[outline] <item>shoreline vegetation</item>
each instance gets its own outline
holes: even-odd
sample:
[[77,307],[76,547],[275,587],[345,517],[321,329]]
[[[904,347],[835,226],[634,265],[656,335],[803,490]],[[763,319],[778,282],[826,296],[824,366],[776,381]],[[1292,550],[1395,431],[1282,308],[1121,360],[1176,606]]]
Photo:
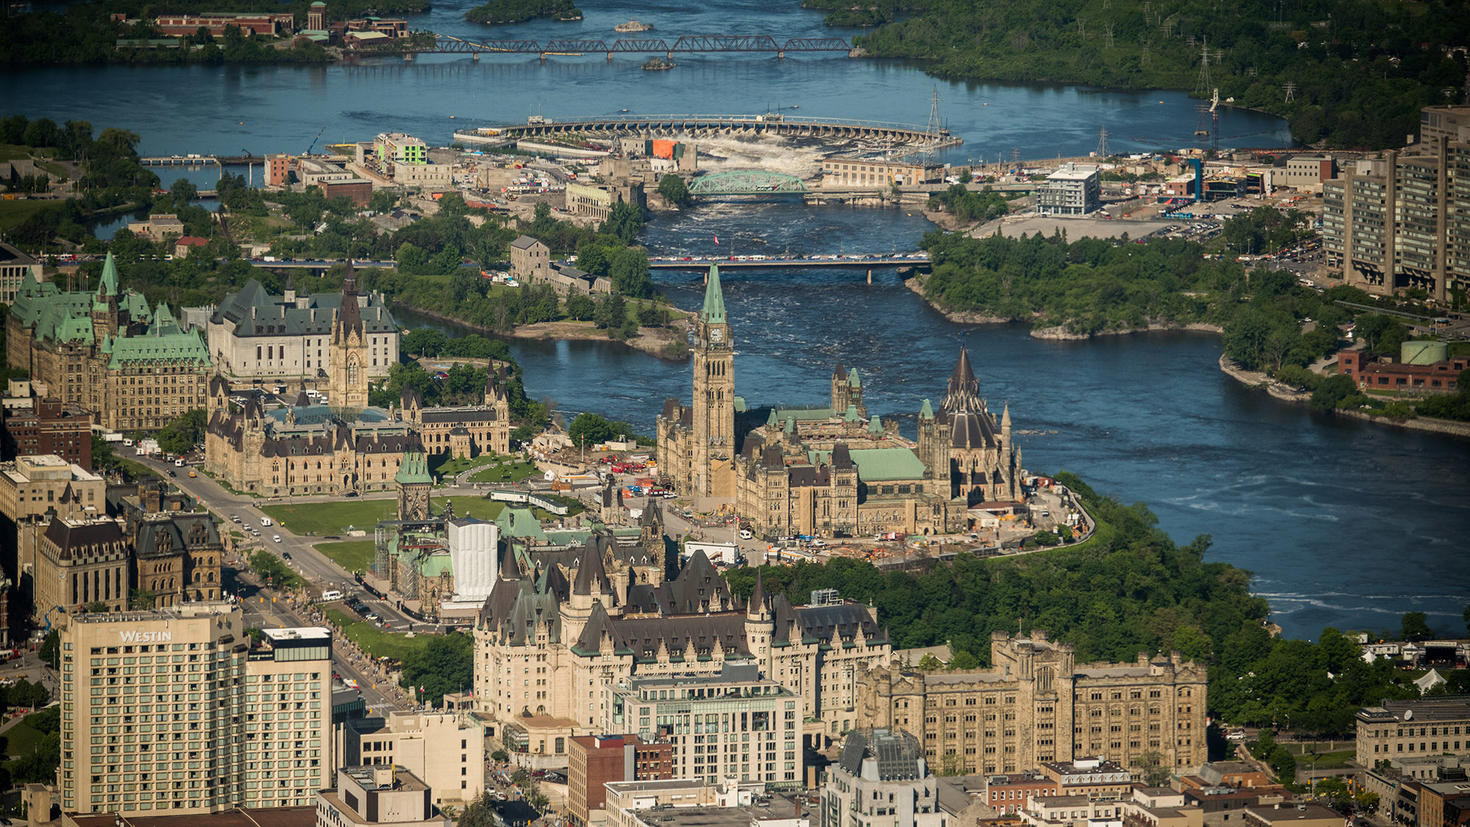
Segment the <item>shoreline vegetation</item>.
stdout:
[[465,19],[470,22],[491,25],[503,25],[519,23],[540,18],[549,18],[557,21],[572,22],[583,19],[583,15],[572,0],[490,0],[469,10],[465,15]]
[[624,340],[610,339],[606,329],[598,328],[593,321],[566,320],[539,322],[520,325],[508,331],[495,330],[485,326],[472,323],[443,312],[395,301],[395,307],[442,324],[482,334],[492,338],[549,341],[584,341],[618,345],[670,361],[686,361],[690,354],[684,340],[693,314],[675,308],[671,311],[680,314],[665,328],[640,328],[638,336]]
[[[870,57],[921,61],[927,73],[949,81],[1081,84],[1102,89],[1183,89],[1206,99],[1216,87],[1227,105],[1283,116],[1298,144],[1353,148],[1399,146],[1403,135],[1416,131],[1421,106],[1448,103],[1440,90],[1461,88],[1468,59],[1454,48],[1470,37],[1470,20],[1449,0],[1432,0],[1428,3],[1314,0],[1279,9],[1184,0],[1164,5],[1138,0],[1027,0],[1003,5],[966,3],[961,0],[906,0],[892,4],[853,5],[849,0],[803,0],[803,7],[829,10],[827,25],[876,27],[854,38],[854,46]],[[1208,48],[1208,72],[1201,69]]]

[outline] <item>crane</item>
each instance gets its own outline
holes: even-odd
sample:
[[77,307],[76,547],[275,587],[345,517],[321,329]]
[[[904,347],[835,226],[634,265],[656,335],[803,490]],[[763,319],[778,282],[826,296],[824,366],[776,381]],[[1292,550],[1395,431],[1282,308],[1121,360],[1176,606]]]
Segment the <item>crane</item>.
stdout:
[[1217,149],[1219,127],[1218,129],[1219,117],[1219,105],[1220,101],[1218,88],[1214,88],[1213,91],[1211,104],[1209,110],[1211,118],[1211,150]]
[[324,125],[314,138],[304,154],[306,155],[310,155],[320,137],[324,132],[326,127]]

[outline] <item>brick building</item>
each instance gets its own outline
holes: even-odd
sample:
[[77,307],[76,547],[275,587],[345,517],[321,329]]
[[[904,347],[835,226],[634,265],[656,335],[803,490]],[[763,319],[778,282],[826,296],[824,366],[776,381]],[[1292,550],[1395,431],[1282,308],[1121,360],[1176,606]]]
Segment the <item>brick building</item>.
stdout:
[[294,16],[289,13],[270,14],[266,13],[207,13],[203,14],[186,14],[162,15],[155,18],[155,26],[161,35],[191,37],[201,28],[207,29],[215,37],[223,36],[230,25],[238,28],[241,34],[247,37],[258,34],[269,37],[277,37],[294,31]]
[[65,405],[60,400],[35,398],[32,407],[6,412],[4,426],[4,459],[13,459],[18,456],[52,454],[88,470],[92,470],[91,414],[85,410],[73,405]]
[[606,782],[673,779],[673,744],[669,742],[647,742],[635,735],[589,735],[570,738],[568,744],[568,810],[575,825],[586,825],[598,818],[606,803]]
[[1425,365],[1376,360],[1366,357],[1362,351],[1344,351],[1338,355],[1337,372],[1350,377],[1360,389],[1426,392],[1447,392],[1457,390],[1459,374],[1470,366],[1470,360],[1463,357],[1445,360]]

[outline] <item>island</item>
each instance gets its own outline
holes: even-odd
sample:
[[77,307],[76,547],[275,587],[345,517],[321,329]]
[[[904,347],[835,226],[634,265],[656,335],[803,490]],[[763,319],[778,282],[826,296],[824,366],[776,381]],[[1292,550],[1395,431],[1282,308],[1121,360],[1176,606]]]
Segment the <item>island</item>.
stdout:
[[540,18],[548,18],[558,21],[576,21],[582,19],[582,13],[571,0],[492,0],[468,10],[465,17],[468,21],[485,24],[512,24]]

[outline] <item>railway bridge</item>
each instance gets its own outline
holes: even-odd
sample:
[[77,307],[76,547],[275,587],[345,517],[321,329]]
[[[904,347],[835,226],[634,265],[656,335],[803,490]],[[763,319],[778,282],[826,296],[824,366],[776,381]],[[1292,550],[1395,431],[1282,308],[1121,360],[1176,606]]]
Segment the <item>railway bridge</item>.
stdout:
[[400,54],[410,57],[414,54],[467,54],[477,61],[483,55],[535,54],[544,62],[549,56],[605,55],[608,61],[618,54],[661,54],[671,60],[675,54],[711,53],[765,53],[782,59],[789,53],[836,53],[851,56],[855,53],[850,41],[839,37],[803,37],[780,39],[771,35],[696,34],[672,38],[637,36],[608,41],[600,38],[556,38],[544,42],[528,39],[504,39],[474,40],[436,33],[432,41],[409,41],[403,45],[376,48],[372,51]]

